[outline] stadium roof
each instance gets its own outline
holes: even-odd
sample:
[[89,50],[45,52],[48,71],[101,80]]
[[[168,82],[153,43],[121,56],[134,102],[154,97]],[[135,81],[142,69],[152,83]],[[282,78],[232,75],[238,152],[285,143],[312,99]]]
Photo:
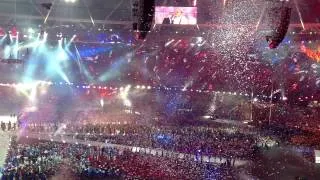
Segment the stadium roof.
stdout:
[[[54,23],[73,22],[92,23],[91,17],[96,24],[128,24],[131,20],[131,1],[127,0],[78,0],[74,3],[67,3],[66,0],[0,0],[0,21],[2,25],[7,24],[11,24],[15,22],[18,24],[23,23],[29,24],[39,23],[43,22],[49,11],[41,5],[44,3],[53,3],[48,20],[55,21]],[[293,10],[291,23],[296,24],[302,21],[306,23],[319,23],[320,19],[320,0],[291,0]],[[207,0],[203,0],[200,2],[206,5],[200,7],[206,7],[206,8],[198,12],[214,14],[215,17],[218,17],[222,7],[223,7],[223,0],[214,2]],[[254,6],[265,6],[264,0],[250,0]],[[301,16],[297,13],[299,8]],[[245,1],[250,1],[248,0],[242,0]]]

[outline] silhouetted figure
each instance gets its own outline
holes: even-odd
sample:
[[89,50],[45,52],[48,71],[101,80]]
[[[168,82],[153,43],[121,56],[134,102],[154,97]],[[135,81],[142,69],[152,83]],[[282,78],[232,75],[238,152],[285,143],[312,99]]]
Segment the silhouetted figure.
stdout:
[[17,130],[16,129],[17,124],[15,123],[13,123],[13,128],[12,126],[13,130]]
[[6,131],[5,130],[6,126],[5,128],[5,123],[3,122],[1,122],[1,127],[2,131]]
[[11,126],[12,126],[10,121],[9,120],[7,128],[9,132],[11,130]]

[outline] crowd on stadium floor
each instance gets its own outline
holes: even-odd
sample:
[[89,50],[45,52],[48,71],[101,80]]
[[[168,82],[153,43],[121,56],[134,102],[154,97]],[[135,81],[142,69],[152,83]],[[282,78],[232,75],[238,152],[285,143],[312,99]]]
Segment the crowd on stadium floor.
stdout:
[[59,172],[59,168],[63,163],[69,165],[75,174],[81,177],[100,179],[107,178],[117,178],[132,179],[136,178],[141,179],[155,179],[159,178],[174,179],[178,178],[189,179],[198,179],[199,177],[208,178],[219,178],[226,177],[233,178],[233,172],[230,167],[230,165],[224,164],[220,166],[192,161],[188,159],[172,159],[165,157],[159,157],[138,153],[134,153],[129,150],[121,150],[113,148],[100,148],[77,144],[72,144],[44,141],[27,142],[24,139],[23,143],[18,142],[14,139],[7,157],[7,161],[3,173],[3,178],[6,179],[20,178],[25,179],[46,179],[53,176]]
[[[219,157],[246,158],[250,158],[256,149],[256,139],[250,134],[245,134],[235,130],[236,129],[211,128],[207,127],[183,127],[161,126],[149,126],[126,124],[128,125],[111,124],[107,125],[84,125],[80,126],[74,125],[66,125],[61,129],[59,130],[59,134],[64,134],[67,136],[71,136],[75,139],[83,140],[104,142],[112,144],[118,144],[130,146],[149,148],[159,148],[172,151],[189,154],[198,154]],[[30,132],[49,132],[53,132],[53,127],[44,129],[39,127],[29,127]]]

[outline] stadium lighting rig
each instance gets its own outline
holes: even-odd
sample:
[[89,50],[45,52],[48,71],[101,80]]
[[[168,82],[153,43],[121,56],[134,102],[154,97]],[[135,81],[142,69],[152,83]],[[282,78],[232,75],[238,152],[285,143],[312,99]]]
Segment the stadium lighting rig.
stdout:
[[[267,28],[263,29],[263,35],[268,43],[270,49],[274,49],[278,47],[285,37],[289,27],[291,15],[291,0],[265,0],[265,11],[262,15],[262,20],[261,24],[265,24]],[[151,29],[153,25],[154,19],[156,19],[155,14],[156,9],[155,4],[155,0],[133,0],[132,2],[133,28],[133,32],[135,32],[136,38],[144,40]],[[198,1],[194,1],[194,5],[196,5]],[[260,19],[258,24],[260,24]],[[171,24],[170,22],[166,24]]]

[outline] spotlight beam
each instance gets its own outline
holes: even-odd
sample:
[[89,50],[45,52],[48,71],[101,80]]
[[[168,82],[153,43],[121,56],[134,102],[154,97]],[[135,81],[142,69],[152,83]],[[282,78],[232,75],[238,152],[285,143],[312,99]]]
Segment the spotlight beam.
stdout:
[[305,29],[305,27],[302,17],[298,4],[296,0],[294,0],[294,3],[298,13],[300,22],[303,28],[304,31]]
[[77,64],[78,62],[79,69],[81,73],[83,72],[82,65],[80,59],[81,61],[81,56],[76,45],[75,46],[76,54]]
[[121,6],[124,1],[125,0],[121,0],[116,6],[105,18],[105,20],[109,19],[112,14]]
[[44,19],[45,17],[44,15],[39,8],[37,7],[33,1],[34,0],[30,0],[30,3],[37,11]]
[[74,35],[66,45],[66,48],[69,48],[71,44],[74,40],[76,37],[76,35]]
[[88,6],[86,2],[86,0],[83,0],[84,5],[85,5],[89,16],[92,24],[95,25],[95,22],[90,11]]
[[3,41],[6,39],[7,35],[6,33],[0,40],[0,45],[2,45]]
[[17,59],[18,59],[19,51],[19,33],[17,33],[16,37],[16,41],[14,47],[14,58]]
[[265,11],[266,10],[266,6],[264,6],[262,12],[256,25],[256,31],[257,31],[259,27],[263,17],[264,17]]
[[53,10],[54,5],[56,1],[57,0],[53,0],[52,5],[45,18],[44,23],[45,25],[47,21],[47,20],[50,15],[52,10]]

